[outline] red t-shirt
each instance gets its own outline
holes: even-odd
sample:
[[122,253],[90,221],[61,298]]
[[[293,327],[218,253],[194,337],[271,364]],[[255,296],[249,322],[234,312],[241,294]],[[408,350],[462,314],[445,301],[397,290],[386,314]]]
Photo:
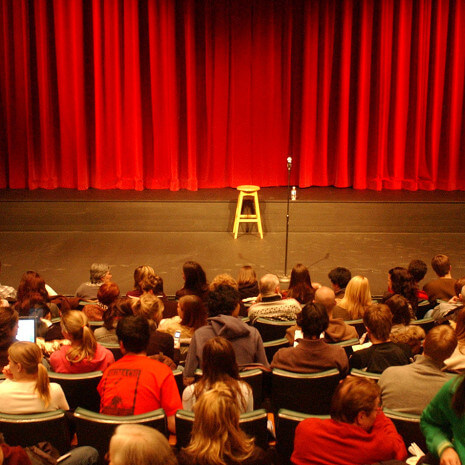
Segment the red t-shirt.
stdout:
[[179,393],[173,374],[168,366],[145,356],[133,355],[126,355],[106,369],[98,386],[98,390],[101,398],[100,412],[104,414],[121,416],[143,414],[163,407],[167,416],[173,416],[177,410],[182,409],[182,404]]

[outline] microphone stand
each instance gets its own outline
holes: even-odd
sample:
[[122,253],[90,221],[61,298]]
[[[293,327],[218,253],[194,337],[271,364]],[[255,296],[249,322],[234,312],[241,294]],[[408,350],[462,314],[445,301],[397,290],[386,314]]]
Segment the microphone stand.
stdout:
[[288,249],[289,220],[291,188],[290,185],[290,179],[292,164],[292,157],[287,157],[287,169],[288,173],[287,178],[287,204],[286,223],[286,227],[285,250],[284,274],[278,277],[281,283],[290,283],[290,278],[287,274]]

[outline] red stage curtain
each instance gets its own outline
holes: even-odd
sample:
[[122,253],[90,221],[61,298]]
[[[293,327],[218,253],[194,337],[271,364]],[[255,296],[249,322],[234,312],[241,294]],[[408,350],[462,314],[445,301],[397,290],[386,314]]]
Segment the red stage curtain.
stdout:
[[286,157],[293,156],[292,183],[304,187],[329,185],[362,189],[465,189],[460,163],[465,156],[465,0],[52,0],[1,0],[0,13],[0,187],[20,188],[179,189],[217,188],[249,183],[264,186],[286,185]]

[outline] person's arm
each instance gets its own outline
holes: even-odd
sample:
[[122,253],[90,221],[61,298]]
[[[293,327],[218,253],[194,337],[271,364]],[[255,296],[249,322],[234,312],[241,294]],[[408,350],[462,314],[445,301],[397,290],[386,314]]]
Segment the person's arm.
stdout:
[[358,351],[356,351],[353,353],[349,359],[349,364],[350,368],[362,369],[366,367],[366,365],[363,360],[365,353],[366,348]]
[[453,380],[446,383],[440,390],[423,412],[420,424],[421,429],[426,439],[427,447],[431,452],[439,457],[449,448],[453,448],[452,440],[453,436],[451,426],[451,420],[455,417],[455,413],[452,411],[451,404]]
[[195,371],[199,367],[199,362],[197,356],[197,338],[195,332],[191,342],[187,354],[184,371],[183,372],[183,376],[185,384],[187,379],[193,379]]
[[398,460],[405,460],[407,457],[407,452],[403,438],[397,431],[392,421],[385,416],[383,412],[379,412],[377,416],[371,433],[376,437],[378,437],[384,448],[388,448],[392,453],[392,458]]
[[170,371],[164,380],[161,386],[160,391],[160,398],[161,408],[163,408],[167,417],[167,423],[169,431],[174,434],[176,433],[175,424],[175,415],[177,411],[183,408],[177,385],[173,375],[171,371]]
[[194,403],[194,387],[195,386],[191,385],[185,388],[182,395],[182,399],[183,409],[192,411]]
[[54,398],[52,399],[56,404],[58,409],[61,409],[66,411],[70,409],[66,398],[62,388],[61,386],[55,383],[51,383],[50,385],[51,395]]

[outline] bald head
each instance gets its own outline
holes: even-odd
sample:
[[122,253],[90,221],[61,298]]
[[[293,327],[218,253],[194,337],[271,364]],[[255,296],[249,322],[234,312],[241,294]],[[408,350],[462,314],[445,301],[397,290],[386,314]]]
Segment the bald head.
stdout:
[[277,276],[273,274],[266,274],[260,279],[259,284],[259,291],[262,296],[269,296],[274,295],[278,293],[279,284],[279,280]]
[[334,291],[330,288],[325,286],[321,286],[315,293],[315,303],[319,303],[324,305],[329,316],[331,316],[333,309],[336,305],[335,295]]

